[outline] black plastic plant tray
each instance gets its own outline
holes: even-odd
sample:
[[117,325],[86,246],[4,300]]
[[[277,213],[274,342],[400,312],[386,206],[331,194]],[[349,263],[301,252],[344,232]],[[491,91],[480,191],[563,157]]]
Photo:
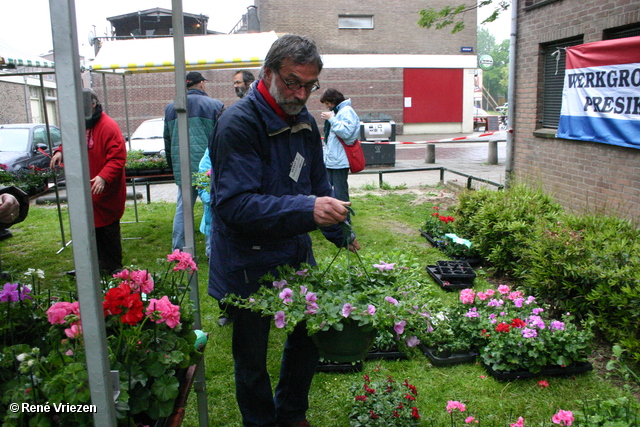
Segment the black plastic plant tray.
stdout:
[[479,353],[472,351],[465,353],[453,353],[447,357],[440,357],[435,354],[435,350],[421,345],[420,348],[423,353],[430,361],[434,366],[447,366],[474,362]]
[[443,280],[441,276],[438,272],[438,267],[434,265],[427,265],[426,269],[428,272],[441,287],[446,291],[454,291],[473,287],[473,282],[461,283],[453,283],[447,280]]
[[594,368],[590,362],[577,362],[569,366],[564,367],[556,366],[547,367],[536,373],[527,370],[501,371],[496,371],[486,364],[482,363],[488,373],[498,381],[512,381],[518,379],[526,379],[538,377],[550,377],[548,376],[561,377],[572,376],[578,374],[591,371]]
[[386,350],[376,349],[369,350],[368,356],[367,354],[366,360],[374,360],[378,359],[389,360],[406,360],[408,357],[406,353],[397,349],[397,348]]
[[464,261],[437,261],[437,267],[440,277],[443,281],[447,281],[451,283],[472,283],[476,276],[475,272],[468,262]]
[[336,363],[328,361],[320,361],[316,367],[316,372],[333,372],[338,373],[361,372],[363,369],[363,362],[361,361],[354,363],[349,362],[345,363]]

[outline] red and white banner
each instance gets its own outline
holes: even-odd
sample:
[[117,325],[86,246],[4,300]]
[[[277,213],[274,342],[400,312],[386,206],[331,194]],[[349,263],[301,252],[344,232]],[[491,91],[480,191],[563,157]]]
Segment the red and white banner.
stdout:
[[566,66],[561,113],[557,136],[561,138],[575,139],[636,148],[640,148],[640,36],[577,45],[566,49]]

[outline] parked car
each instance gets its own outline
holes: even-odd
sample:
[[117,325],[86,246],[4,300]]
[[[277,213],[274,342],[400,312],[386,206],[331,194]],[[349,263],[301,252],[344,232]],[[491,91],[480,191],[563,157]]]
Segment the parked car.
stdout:
[[130,140],[127,144],[127,150],[135,151],[136,150],[142,150],[144,155],[153,155],[164,154],[165,149],[163,136],[164,128],[164,118],[161,117],[147,120],[141,123],[131,136]]
[[488,129],[488,120],[489,114],[484,110],[478,107],[474,107],[474,114],[473,118],[474,122],[474,131],[480,130],[481,127],[483,131]]
[[[41,169],[49,169],[51,152],[48,142],[46,124],[4,124],[0,126],[0,164],[6,165],[6,171],[15,171],[32,168]],[[51,149],[54,150],[61,145],[61,133],[58,127],[49,125],[49,131],[51,138]]]
[[504,103],[503,105],[496,108],[496,111],[500,113],[501,115],[505,115],[508,114],[508,103]]

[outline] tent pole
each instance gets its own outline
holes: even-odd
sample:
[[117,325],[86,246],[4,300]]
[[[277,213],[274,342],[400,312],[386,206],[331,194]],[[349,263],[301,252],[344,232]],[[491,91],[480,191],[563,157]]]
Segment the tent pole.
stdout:
[[[127,97],[126,78],[124,74],[122,76],[123,89],[123,93],[125,112],[125,119],[127,138],[129,149],[131,151],[131,144],[130,140],[131,136],[129,122],[129,117]],[[132,179],[132,187],[134,207],[135,217],[135,222],[138,223],[139,219],[137,205],[135,179]]]
[[[175,109],[177,113],[179,141],[180,172],[184,231],[185,237],[185,246],[182,251],[189,252],[196,260],[193,205],[192,178],[192,172],[190,168],[190,159],[186,85],[185,81],[186,71],[184,33],[184,24],[182,0],[172,0],[172,15],[174,54],[176,95],[174,102]],[[205,362],[203,357],[198,365],[194,384],[194,388],[196,392],[200,427],[209,427],[205,371]],[[190,276],[190,296],[194,304],[195,314],[193,329],[202,329],[200,307],[197,271]]]
[[111,380],[99,275],[92,202],[89,178],[88,153],[86,142],[83,101],[77,32],[76,13],[74,0],[49,0],[50,16],[56,64],[56,77],[60,102],[61,129],[65,146],[64,154],[66,163],[73,166],[65,170],[67,188],[70,224],[74,240],[73,249],[79,303],[81,312],[86,360],[92,404],[95,405],[96,411],[93,415],[94,427],[109,427],[116,426],[115,406]]
[[[62,246],[58,253],[59,253],[70,243],[65,243],[66,239],[65,234],[60,201],[56,170],[52,170],[53,175],[55,196],[61,234],[61,242]],[[43,74],[39,72],[41,95],[47,134],[47,140],[50,157],[53,155],[53,150],[50,131],[48,114],[46,106],[46,98],[44,88]]]

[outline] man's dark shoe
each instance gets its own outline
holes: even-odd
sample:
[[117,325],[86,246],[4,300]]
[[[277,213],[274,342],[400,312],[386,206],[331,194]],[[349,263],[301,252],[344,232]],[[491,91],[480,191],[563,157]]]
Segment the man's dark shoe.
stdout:
[[218,320],[218,325],[222,327],[228,325],[232,323],[232,320],[228,317],[224,316],[220,316]]
[[76,275],[76,271],[74,270],[69,270],[71,271],[67,271],[65,274],[69,276],[75,277]]
[[295,422],[282,422],[278,423],[278,427],[312,427],[312,426],[307,419],[301,421]]

